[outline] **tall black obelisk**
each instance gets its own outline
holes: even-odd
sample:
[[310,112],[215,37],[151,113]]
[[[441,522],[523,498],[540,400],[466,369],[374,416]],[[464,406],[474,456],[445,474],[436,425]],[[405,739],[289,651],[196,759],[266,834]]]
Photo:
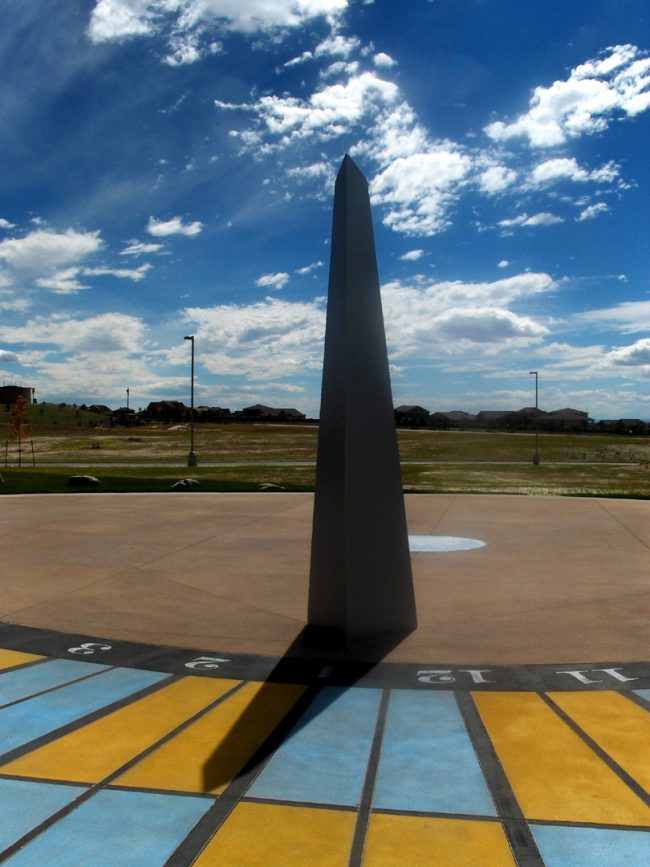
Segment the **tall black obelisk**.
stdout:
[[417,625],[403,494],[367,180],[347,154],[336,179],[330,267],[311,558],[308,623],[340,630],[348,640],[385,632],[410,631]]

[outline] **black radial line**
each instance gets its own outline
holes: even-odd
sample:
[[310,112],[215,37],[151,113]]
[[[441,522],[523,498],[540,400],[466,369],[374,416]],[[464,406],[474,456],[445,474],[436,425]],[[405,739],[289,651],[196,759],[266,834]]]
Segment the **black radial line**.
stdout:
[[621,520],[617,516],[613,515],[599,499],[596,499],[597,505],[613,520],[617,523],[628,533],[645,547],[650,547],[647,542],[632,530]]
[[352,843],[348,867],[360,867],[362,862],[372,803],[380,756],[382,742],[385,728],[390,691],[385,689],[382,694],[378,710],[376,723],[368,761]]
[[604,824],[596,821],[592,822],[565,820],[561,820],[535,819],[533,824],[551,827],[597,829],[601,830],[605,828],[608,830],[633,831],[639,831],[648,835],[648,842],[650,846],[650,827],[647,825],[641,825],[618,823],[610,823]]
[[627,699],[647,711],[650,710],[650,700],[646,699],[642,696],[638,695],[632,690],[628,690],[624,691],[620,691],[619,694],[623,695]]
[[85,680],[100,676],[119,666],[107,666],[104,670],[92,672],[80,676],[71,680],[46,688],[10,702],[0,705],[0,711],[24,702],[64,688],[73,684],[77,684]]
[[[166,734],[157,741],[130,759],[97,783],[91,785],[75,799],[50,816],[0,853],[0,862],[2,862],[22,848],[91,798],[99,791],[106,788],[112,781],[116,779],[174,737],[186,727],[244,686],[241,682]],[[77,785],[87,786],[87,783],[77,783]],[[180,680],[180,677],[173,677],[173,681]],[[171,681],[165,681],[166,685]]]
[[19,781],[34,783],[42,783],[59,786],[79,787],[80,785],[84,786],[88,784],[81,784],[77,781],[60,779],[49,777],[41,777],[33,775],[10,774],[6,773],[0,773],[0,780]]
[[558,705],[546,694],[540,695],[545,702],[560,718],[621,780],[627,786],[648,806],[650,806],[650,794],[629,774],[594,740]]
[[320,684],[310,684],[276,727],[217,799],[213,805],[203,816],[166,862],[165,867],[179,867],[193,864],[200,854],[240,801],[271,758],[312,703],[320,688]]
[[536,843],[485,727],[469,692],[455,692],[455,696],[473,747],[477,757],[516,862],[519,867],[544,867],[544,863],[537,847]]
[[495,824],[501,824],[499,817],[492,815],[471,814],[458,812],[459,813],[436,811],[428,811],[405,809],[397,809],[381,807],[375,807],[372,812],[377,815],[412,816],[412,817],[425,818],[451,819],[466,820]]
[[[0,681],[2,676],[2,675],[41,665],[44,663],[51,661],[52,658],[42,654],[31,654],[41,656],[42,658],[33,660],[10,666],[6,668],[0,669]],[[30,651],[26,651],[14,650],[14,648],[10,648],[0,647],[0,650],[5,650],[20,653],[30,653]]]
[[302,807],[307,809],[332,811],[352,813],[356,814],[358,810],[356,806],[337,804],[333,804],[325,802],[295,801],[278,798],[266,797],[243,796],[240,801],[244,803],[279,806]]
[[179,675],[172,675],[164,680],[150,685],[138,691],[89,713],[77,719],[63,725],[1,755],[0,756],[0,766],[4,765],[64,736],[147,696],[180,679]]

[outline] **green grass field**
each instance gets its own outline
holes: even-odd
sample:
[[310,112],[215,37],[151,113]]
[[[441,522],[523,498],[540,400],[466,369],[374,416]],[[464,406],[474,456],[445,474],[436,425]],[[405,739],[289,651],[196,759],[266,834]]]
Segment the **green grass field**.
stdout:
[[[67,479],[73,474],[89,473],[101,479],[99,490],[106,492],[169,491],[174,481],[187,476],[199,479],[203,491],[249,491],[268,481],[291,490],[314,490],[317,429],[309,426],[197,424],[195,431],[195,450],[199,456],[199,467],[186,467],[190,433],[186,425],[151,424],[127,428],[106,426],[100,416],[70,407],[42,404],[29,409],[30,432],[22,444],[22,468],[17,467],[17,444],[10,439],[9,413],[0,411],[0,442],[2,446],[0,493],[71,492]],[[533,434],[400,430],[398,434],[405,490],[416,492],[461,492],[598,496],[650,498],[650,438],[597,435],[548,434],[539,436],[540,466],[531,463],[536,441]],[[280,462],[306,462],[306,466],[283,466]]]

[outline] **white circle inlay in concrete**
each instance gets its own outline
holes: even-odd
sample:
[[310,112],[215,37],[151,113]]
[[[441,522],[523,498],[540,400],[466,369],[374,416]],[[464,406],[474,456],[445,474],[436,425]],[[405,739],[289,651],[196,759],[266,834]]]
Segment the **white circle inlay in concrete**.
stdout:
[[411,552],[444,552],[469,550],[484,547],[486,543],[481,540],[449,536],[423,535],[409,535],[409,548]]

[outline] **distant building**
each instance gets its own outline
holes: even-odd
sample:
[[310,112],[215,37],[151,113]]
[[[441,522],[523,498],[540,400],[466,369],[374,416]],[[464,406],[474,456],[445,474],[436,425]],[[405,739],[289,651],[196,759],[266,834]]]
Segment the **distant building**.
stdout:
[[486,410],[478,412],[475,421],[476,426],[486,429],[491,429],[503,427],[502,420],[506,417],[512,415],[512,411],[504,410],[491,410],[485,411]]
[[543,420],[547,413],[535,407],[525,407],[520,410],[509,413],[501,417],[497,422],[497,426],[504,429],[509,430],[531,431],[542,426]]
[[428,419],[430,414],[428,410],[418,405],[402,405],[394,409],[396,424],[399,426],[405,426],[416,427],[426,425]]
[[639,419],[619,419],[617,420],[601,420],[594,426],[596,430],[602,432],[642,436],[650,434],[650,424]]
[[539,425],[540,429],[558,432],[564,431],[569,432],[585,431],[589,428],[592,421],[586,412],[568,408],[547,412],[539,421]]
[[14,403],[19,396],[23,396],[30,406],[34,401],[34,397],[35,389],[33,388],[14,385],[5,385],[0,387],[0,405],[4,404],[8,407]]
[[176,421],[189,419],[190,412],[190,408],[180,401],[166,400],[150,402],[147,407],[143,415],[147,418],[163,421]]
[[235,416],[240,419],[263,420],[278,420],[297,421],[305,419],[305,415],[294,408],[276,408],[260,404],[256,404],[236,412]]
[[463,411],[451,411],[447,412],[435,413],[436,416],[441,416],[447,421],[447,425],[445,429],[463,429],[470,428],[476,425],[476,416]]
[[214,422],[224,421],[230,419],[232,416],[230,409],[218,407],[200,406],[195,408],[195,417],[197,421]]

